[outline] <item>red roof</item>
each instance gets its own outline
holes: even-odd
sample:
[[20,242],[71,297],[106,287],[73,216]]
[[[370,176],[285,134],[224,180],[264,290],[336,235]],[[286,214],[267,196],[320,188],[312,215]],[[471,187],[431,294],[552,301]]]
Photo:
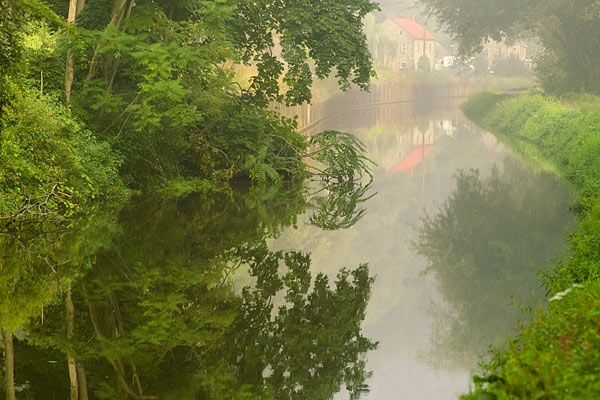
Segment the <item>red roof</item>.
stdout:
[[429,145],[422,148],[415,148],[403,159],[393,168],[393,171],[407,171],[412,169],[416,166],[421,163],[424,157],[428,156],[430,152],[434,149],[434,145]]
[[415,21],[411,19],[407,18],[393,18],[393,21],[405,31],[415,39],[423,39],[423,32],[425,31],[426,40],[436,40],[436,38],[421,25]]

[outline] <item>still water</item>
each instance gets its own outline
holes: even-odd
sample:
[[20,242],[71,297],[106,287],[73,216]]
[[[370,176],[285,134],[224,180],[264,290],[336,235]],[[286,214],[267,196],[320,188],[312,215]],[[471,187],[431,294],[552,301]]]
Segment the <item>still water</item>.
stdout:
[[[476,363],[487,356],[487,345],[500,345],[522,316],[518,308],[541,304],[545,294],[535,273],[561,252],[570,223],[568,189],[551,175],[531,171],[493,138],[467,121],[459,110],[460,98],[391,103],[389,89],[384,104],[353,106],[346,94],[332,100],[318,114],[318,123],[306,126],[312,132],[333,129],[351,132],[365,143],[370,158],[376,163],[368,201],[359,204],[366,212],[354,225],[326,220],[332,203],[315,200],[306,187],[246,188],[178,199],[136,198],[126,204],[97,205],[67,231],[29,227],[0,235],[0,326],[5,337],[14,336],[15,383],[19,399],[66,399],[79,392],[79,399],[290,399],[307,400],[360,398],[375,399],[450,399],[468,389],[469,375]],[[343,229],[331,230],[336,225],[352,225]]]
[[553,257],[560,256],[566,237],[566,227],[573,222],[568,210],[569,195],[565,186],[549,174],[536,172],[525,166],[490,134],[481,130],[465,118],[458,107],[464,98],[382,105],[340,112],[332,103],[332,115],[311,128],[312,132],[329,129],[351,132],[367,144],[370,158],[375,161],[373,190],[378,194],[365,204],[366,214],[356,225],[347,230],[327,232],[300,221],[297,229],[287,229],[269,245],[279,249],[298,248],[311,253],[313,271],[333,275],[338,268],[367,261],[376,279],[363,326],[365,335],[379,342],[378,349],[367,354],[367,369],[373,372],[368,399],[451,399],[468,389],[470,372],[488,356],[487,345],[500,345],[525,316],[520,308],[539,305],[545,295],[536,272],[543,269]]

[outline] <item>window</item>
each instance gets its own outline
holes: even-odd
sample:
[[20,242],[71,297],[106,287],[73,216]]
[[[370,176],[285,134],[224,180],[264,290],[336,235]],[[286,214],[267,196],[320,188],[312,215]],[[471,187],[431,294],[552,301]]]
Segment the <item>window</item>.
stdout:
[[406,69],[407,67],[407,63],[406,61],[402,61],[400,64],[400,68],[402,69]]
[[402,53],[406,53],[407,51],[407,45],[406,43],[402,43],[401,46],[401,51]]

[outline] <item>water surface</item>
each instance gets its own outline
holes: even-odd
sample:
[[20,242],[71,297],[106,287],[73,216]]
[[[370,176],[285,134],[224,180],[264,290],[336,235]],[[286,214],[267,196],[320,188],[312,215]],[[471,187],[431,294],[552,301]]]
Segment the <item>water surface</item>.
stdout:
[[544,291],[536,272],[544,269],[552,258],[561,254],[566,237],[566,227],[573,222],[568,210],[569,198],[567,188],[552,175],[533,171],[525,166],[490,134],[481,130],[465,118],[459,108],[462,99],[445,99],[367,106],[342,111],[347,104],[331,102],[331,113],[310,128],[311,132],[330,129],[352,132],[367,144],[370,157],[376,162],[373,189],[378,194],[367,202],[365,217],[350,229],[331,232],[322,231],[301,221],[296,229],[288,229],[270,245],[280,249],[299,248],[312,254],[313,270],[334,275],[337,268],[367,261],[376,280],[363,327],[366,335],[380,343],[378,349],[367,354],[367,367],[373,372],[368,399],[451,399],[468,389],[469,376],[479,361],[488,358],[488,345],[501,345],[514,330],[518,321],[526,318],[519,309],[542,304]]

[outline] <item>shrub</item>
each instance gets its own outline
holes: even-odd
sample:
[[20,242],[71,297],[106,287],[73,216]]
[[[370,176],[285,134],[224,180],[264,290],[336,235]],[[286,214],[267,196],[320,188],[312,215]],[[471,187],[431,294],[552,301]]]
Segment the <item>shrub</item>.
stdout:
[[419,58],[418,65],[418,70],[420,71],[427,72],[431,72],[431,63],[428,57],[424,55],[423,55]]
[[[4,217],[17,214],[46,213],[63,216],[70,214],[77,205],[95,197],[108,197],[122,191],[122,186],[117,173],[120,160],[111,150],[109,145],[97,141],[92,134],[73,118],[67,109],[49,97],[39,97],[36,92],[22,89],[12,85],[12,98],[5,108],[0,123],[0,216]],[[28,210],[22,210],[28,205],[33,206]]]

